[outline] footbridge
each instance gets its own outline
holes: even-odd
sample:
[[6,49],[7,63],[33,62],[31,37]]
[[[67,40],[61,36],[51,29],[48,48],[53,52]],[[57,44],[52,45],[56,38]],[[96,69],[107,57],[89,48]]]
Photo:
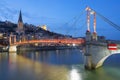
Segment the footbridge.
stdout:
[[63,45],[70,46],[71,45],[76,46],[77,44],[77,46],[82,44],[86,41],[82,38],[77,39],[71,38],[57,39],[45,39],[33,40],[29,40],[21,41],[17,42],[16,40],[16,36],[15,35],[11,35],[9,39],[10,47],[9,48],[9,52],[16,52],[17,50],[17,46],[19,46],[23,45],[21,46],[33,44],[36,45],[40,44],[42,47],[42,45],[49,46],[54,45],[52,46],[59,45],[57,46],[62,45],[65,46]]

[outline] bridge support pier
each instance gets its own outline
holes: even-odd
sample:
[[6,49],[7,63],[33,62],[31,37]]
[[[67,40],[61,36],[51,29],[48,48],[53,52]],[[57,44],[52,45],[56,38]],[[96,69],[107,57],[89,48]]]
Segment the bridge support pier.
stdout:
[[85,63],[84,65],[85,69],[92,69],[92,58],[90,54],[86,54],[85,57],[85,61],[84,59]]
[[17,52],[17,48],[16,45],[11,45],[13,46],[9,46],[9,53],[13,53]]
[[102,66],[103,63],[107,57],[111,55],[109,50],[107,48],[107,43],[102,42],[98,42],[90,41],[91,42],[86,42],[86,48],[85,46],[86,51],[84,55],[85,59],[84,57],[85,61],[84,59],[84,65],[86,69],[95,69],[101,66]]

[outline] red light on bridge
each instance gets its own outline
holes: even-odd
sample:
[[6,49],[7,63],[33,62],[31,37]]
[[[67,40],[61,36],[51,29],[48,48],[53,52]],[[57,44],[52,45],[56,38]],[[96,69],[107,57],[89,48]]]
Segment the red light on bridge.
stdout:
[[117,50],[117,44],[108,44],[108,49],[111,50]]

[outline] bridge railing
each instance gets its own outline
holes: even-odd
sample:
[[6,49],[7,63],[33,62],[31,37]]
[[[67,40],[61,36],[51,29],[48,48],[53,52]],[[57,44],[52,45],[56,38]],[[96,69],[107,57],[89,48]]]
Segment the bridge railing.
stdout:
[[11,45],[22,45],[26,44],[39,43],[57,43],[70,44],[81,44],[85,42],[85,40],[83,39],[42,39],[38,40],[29,40],[20,42],[16,42]]

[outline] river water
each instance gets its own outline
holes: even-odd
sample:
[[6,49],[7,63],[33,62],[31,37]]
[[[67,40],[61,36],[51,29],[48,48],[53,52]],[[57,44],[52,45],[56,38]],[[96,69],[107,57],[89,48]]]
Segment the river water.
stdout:
[[28,52],[10,53],[0,53],[0,80],[120,80],[120,54],[113,55],[108,58],[104,63],[102,67],[95,70],[90,70],[92,71],[86,70],[84,68],[83,62],[84,64],[84,58],[82,53],[78,49],[74,49],[72,50],[52,50],[46,51],[32,52]]

